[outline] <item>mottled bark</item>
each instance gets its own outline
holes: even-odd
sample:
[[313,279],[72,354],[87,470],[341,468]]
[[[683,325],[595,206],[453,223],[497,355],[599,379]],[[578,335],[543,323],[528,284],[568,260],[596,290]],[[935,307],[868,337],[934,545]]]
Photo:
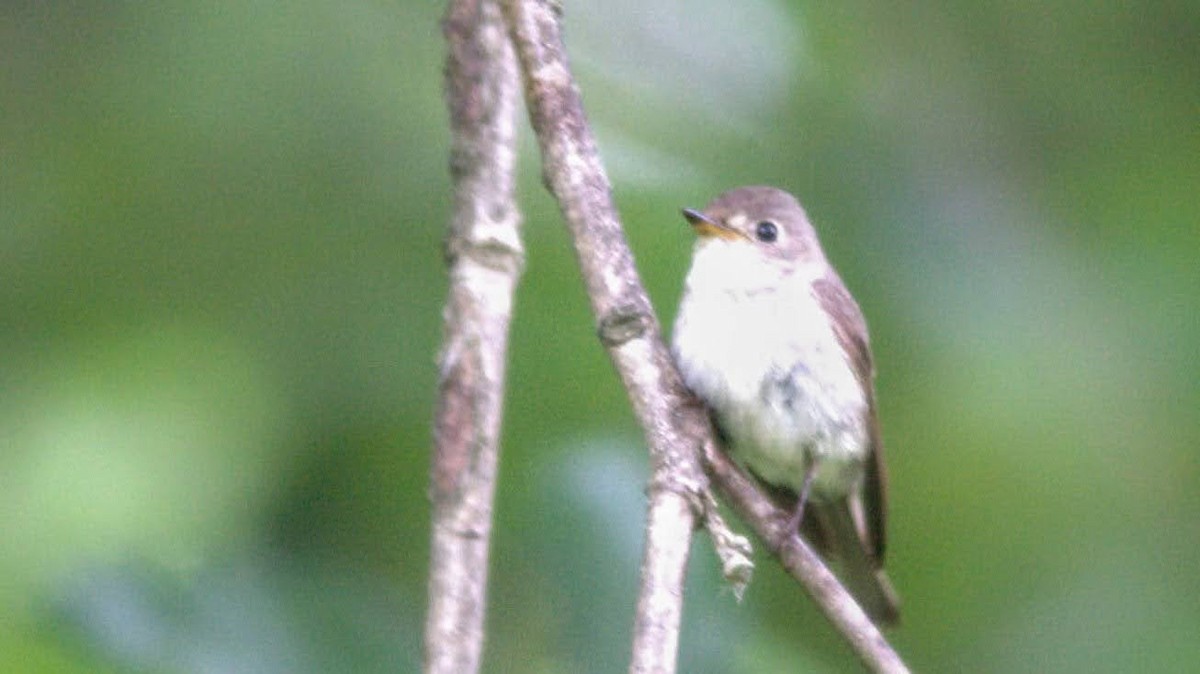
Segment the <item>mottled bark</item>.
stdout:
[[631,672],[675,672],[684,580],[692,533],[703,510],[708,481],[698,460],[697,440],[707,432],[707,422],[699,409],[687,403],[688,398],[660,334],[660,327],[637,273],[612,200],[610,184],[600,160],[567,59],[560,32],[559,5],[548,1],[504,0],[503,6],[523,74],[526,103],[542,154],[544,182],[556,198],[568,226],[591,303],[599,335],[629,395],[635,413],[645,432],[653,463],[640,590],[634,628]]
[[429,674],[471,674],[479,671],[484,638],[488,561],[505,376],[507,342],[515,287],[524,261],[514,196],[515,128],[518,81],[515,59],[498,9],[492,0],[453,0],[442,25],[449,50],[445,74],[445,90],[453,137],[450,164],[454,187],[454,206],[445,245],[450,284],[444,315],[444,339],[439,361],[439,398],[434,427],[435,445],[431,475],[432,529],[429,600],[425,639],[425,671]]

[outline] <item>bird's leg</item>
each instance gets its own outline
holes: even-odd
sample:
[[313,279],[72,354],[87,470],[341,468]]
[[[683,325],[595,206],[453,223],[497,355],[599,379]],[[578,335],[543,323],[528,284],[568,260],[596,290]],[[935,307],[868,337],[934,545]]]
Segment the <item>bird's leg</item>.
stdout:
[[785,536],[789,536],[799,531],[803,518],[805,509],[816,470],[815,461],[807,467],[798,500],[796,504],[792,515],[788,520],[785,530]]

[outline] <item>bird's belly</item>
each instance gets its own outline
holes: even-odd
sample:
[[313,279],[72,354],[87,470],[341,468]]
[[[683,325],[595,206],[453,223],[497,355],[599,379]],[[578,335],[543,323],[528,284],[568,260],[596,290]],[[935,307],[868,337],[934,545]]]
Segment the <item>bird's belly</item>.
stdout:
[[686,382],[712,408],[729,439],[732,453],[768,483],[799,489],[810,464],[815,463],[814,493],[844,493],[860,473],[867,450],[866,397],[823,312],[814,302],[793,301],[784,306],[729,296],[718,302],[707,302],[697,311],[693,305],[677,317],[674,345]]
[[748,404],[727,404],[717,409],[717,417],[730,439],[730,451],[765,481],[799,490],[811,465],[816,469],[812,488],[814,495],[844,495],[861,474],[867,448],[867,435],[861,407],[828,397],[829,391],[817,385],[809,391],[788,391],[786,402],[780,398],[754,401]]

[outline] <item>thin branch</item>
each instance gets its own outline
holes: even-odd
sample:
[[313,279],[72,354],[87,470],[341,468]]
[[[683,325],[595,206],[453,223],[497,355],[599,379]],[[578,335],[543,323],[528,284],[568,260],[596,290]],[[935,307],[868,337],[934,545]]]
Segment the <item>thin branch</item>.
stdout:
[[907,674],[908,669],[880,631],[819,557],[796,532],[784,531],[792,516],[778,507],[762,490],[759,485],[738,468],[714,443],[705,445],[705,463],[714,481],[727,500],[763,541],[784,541],[773,553],[791,576],[799,581],[827,618],[849,643],[862,662],[870,671],[882,674]]
[[515,123],[518,90],[516,63],[499,11],[492,0],[452,0],[442,26],[449,51],[445,74],[446,99],[452,128],[451,171],[454,182],[454,206],[445,247],[451,285],[444,315],[444,341],[439,361],[439,403],[435,420],[435,445],[431,481],[433,515],[428,613],[425,637],[425,671],[429,674],[471,674],[479,671],[483,645],[488,561],[508,337],[514,290],[524,262],[519,234],[519,215],[514,202]]
[[612,201],[611,186],[603,168],[570,71],[560,31],[559,5],[549,0],[504,0],[503,7],[524,77],[526,102],[542,153],[544,181],[557,200],[571,234],[596,321],[599,336],[623,382],[645,432],[654,468],[648,492],[648,520],[637,611],[635,618],[631,672],[674,672],[682,609],[683,582],[692,535],[708,484],[695,449],[707,430],[707,422],[697,407],[685,405],[687,395],[660,336],[660,327],[641,284]]

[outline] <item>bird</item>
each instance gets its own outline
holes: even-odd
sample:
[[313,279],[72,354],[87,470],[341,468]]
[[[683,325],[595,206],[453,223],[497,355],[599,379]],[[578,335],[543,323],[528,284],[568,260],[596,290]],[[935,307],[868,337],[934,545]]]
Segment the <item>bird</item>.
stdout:
[[772,187],[752,186],[729,190],[716,197],[702,210],[683,208],[683,215],[697,236],[672,334],[672,353],[687,387],[709,408],[717,433],[732,458],[775,492],[790,494],[796,499],[787,533],[797,530],[839,570],[838,576],[871,619],[885,627],[899,621],[899,598],[883,569],[886,540],[886,469],[875,400],[873,360],[864,315],[825,254],[803,207],[791,193]]

